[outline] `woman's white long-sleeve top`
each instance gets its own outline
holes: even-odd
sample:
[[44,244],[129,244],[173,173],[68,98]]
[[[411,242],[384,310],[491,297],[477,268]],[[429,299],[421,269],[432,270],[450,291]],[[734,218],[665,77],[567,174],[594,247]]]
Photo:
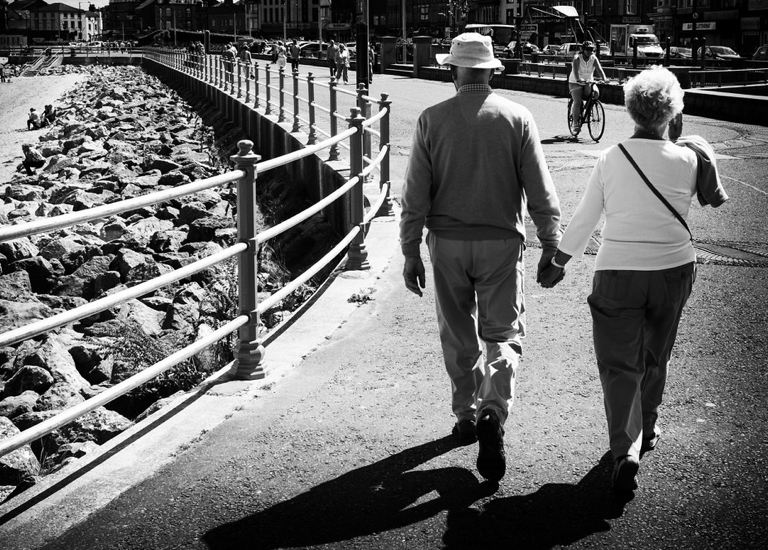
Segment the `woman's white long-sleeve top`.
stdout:
[[[584,195],[560,242],[559,249],[575,258],[581,256],[603,215],[605,220],[602,230],[602,241],[595,261],[595,270],[660,270],[679,266],[695,261],[696,256],[688,231],[653,193],[617,146],[613,146],[601,153],[591,175]],[[648,178],[667,200],[686,221],[692,200],[696,193],[697,157],[693,151],[665,140],[633,138],[622,143]]]

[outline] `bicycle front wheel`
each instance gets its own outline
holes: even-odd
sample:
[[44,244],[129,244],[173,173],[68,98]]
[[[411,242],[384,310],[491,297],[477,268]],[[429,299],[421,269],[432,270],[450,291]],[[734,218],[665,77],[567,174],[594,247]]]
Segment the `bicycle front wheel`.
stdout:
[[598,142],[601,138],[604,132],[605,124],[605,112],[602,104],[600,101],[596,101],[592,104],[589,116],[589,120],[588,127],[590,135],[595,142]]
[[573,132],[573,118],[572,114],[573,98],[571,97],[568,102],[567,109],[567,114],[568,128],[571,135],[575,136],[578,134]]

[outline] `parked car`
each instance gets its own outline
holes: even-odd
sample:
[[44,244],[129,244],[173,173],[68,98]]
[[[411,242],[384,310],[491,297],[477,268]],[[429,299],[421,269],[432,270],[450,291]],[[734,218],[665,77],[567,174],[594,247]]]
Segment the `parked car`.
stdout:
[[752,56],[752,60],[768,60],[768,45],[765,45],[758,47]]
[[[535,44],[527,42],[522,45],[524,55],[528,55],[541,52]],[[514,56],[517,42],[512,40],[503,50],[503,56],[510,58]]]
[[700,60],[703,52],[705,59],[722,60],[739,60],[744,58],[735,51],[729,47],[723,46],[707,46],[698,49],[697,56]]
[[324,42],[308,42],[303,44],[299,46],[300,52],[300,57],[320,58],[324,59],[327,57],[327,53],[328,43]]
[[356,49],[357,43],[355,42],[347,42],[348,43],[345,43],[346,47],[349,52],[349,54],[350,60],[355,60],[356,58]]
[[[678,47],[670,46],[669,51],[669,57],[672,59],[687,59],[692,58],[692,49],[690,48]],[[664,54],[666,57],[666,49]]]
[[543,55],[550,56],[554,56],[558,54],[560,49],[559,45],[552,44],[548,44],[542,49],[540,53]]
[[572,61],[575,55],[579,54],[581,50],[581,42],[573,42],[571,43],[564,43],[561,47],[558,53],[558,57],[563,58],[567,61]]
[[599,49],[599,56],[601,57],[610,56],[611,54],[611,49],[609,45],[607,44],[600,44]]

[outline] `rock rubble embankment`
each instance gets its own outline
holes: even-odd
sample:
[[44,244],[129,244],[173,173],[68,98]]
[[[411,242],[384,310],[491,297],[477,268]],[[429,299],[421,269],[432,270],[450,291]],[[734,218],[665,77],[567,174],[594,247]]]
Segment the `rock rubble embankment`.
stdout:
[[[230,129],[222,139],[176,93],[136,67],[94,68],[89,79],[61,99],[57,123],[35,145],[46,161],[29,176],[21,165],[11,181],[0,185],[0,225],[15,224],[85,210],[221,174],[235,133]],[[217,252],[236,242],[235,191],[231,185],[45,234],[0,243],[0,333],[62,312],[169,272]],[[14,435],[98,393],[215,329],[237,312],[236,266],[232,260],[144,297],[124,303],[55,331],[0,349],[0,439]],[[179,388],[179,381],[192,385],[232,358],[233,338],[147,385],[139,394],[131,394],[92,412],[36,442],[0,458],[0,490],[7,493],[30,485],[42,472],[54,470],[119,433]],[[333,239],[326,223],[316,217],[274,246],[295,256],[313,255]],[[260,259],[259,292],[269,294],[290,278],[290,269],[266,246]],[[301,299],[291,297],[263,319],[267,327],[286,317]],[[285,201],[285,182],[278,179],[262,187],[262,196]],[[259,212],[263,226],[271,221]]]

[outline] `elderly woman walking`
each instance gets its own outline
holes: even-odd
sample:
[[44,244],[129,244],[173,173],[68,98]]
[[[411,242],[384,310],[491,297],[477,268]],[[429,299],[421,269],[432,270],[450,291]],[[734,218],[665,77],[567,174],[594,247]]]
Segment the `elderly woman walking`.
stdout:
[[[602,242],[596,258],[592,292],[587,299],[593,320],[593,341],[604,397],[610,447],[615,463],[612,482],[615,493],[630,492],[637,488],[636,478],[641,454],[655,448],[661,434],[657,420],[665,386],[670,359],[683,309],[692,290],[696,257],[686,220],[693,197],[698,195],[700,203],[718,207],[728,199],[720,184],[712,149],[702,137],[694,136],[678,139],[682,129],[683,92],[674,74],[662,67],[656,66],[639,74],[624,85],[625,105],[635,124],[634,135],[600,154],[583,197],[563,236],[551,266],[540,274],[539,282],[545,287],[552,287],[563,277],[565,264],[574,256],[580,257],[603,214]],[[668,127],[670,140],[663,138]]]

